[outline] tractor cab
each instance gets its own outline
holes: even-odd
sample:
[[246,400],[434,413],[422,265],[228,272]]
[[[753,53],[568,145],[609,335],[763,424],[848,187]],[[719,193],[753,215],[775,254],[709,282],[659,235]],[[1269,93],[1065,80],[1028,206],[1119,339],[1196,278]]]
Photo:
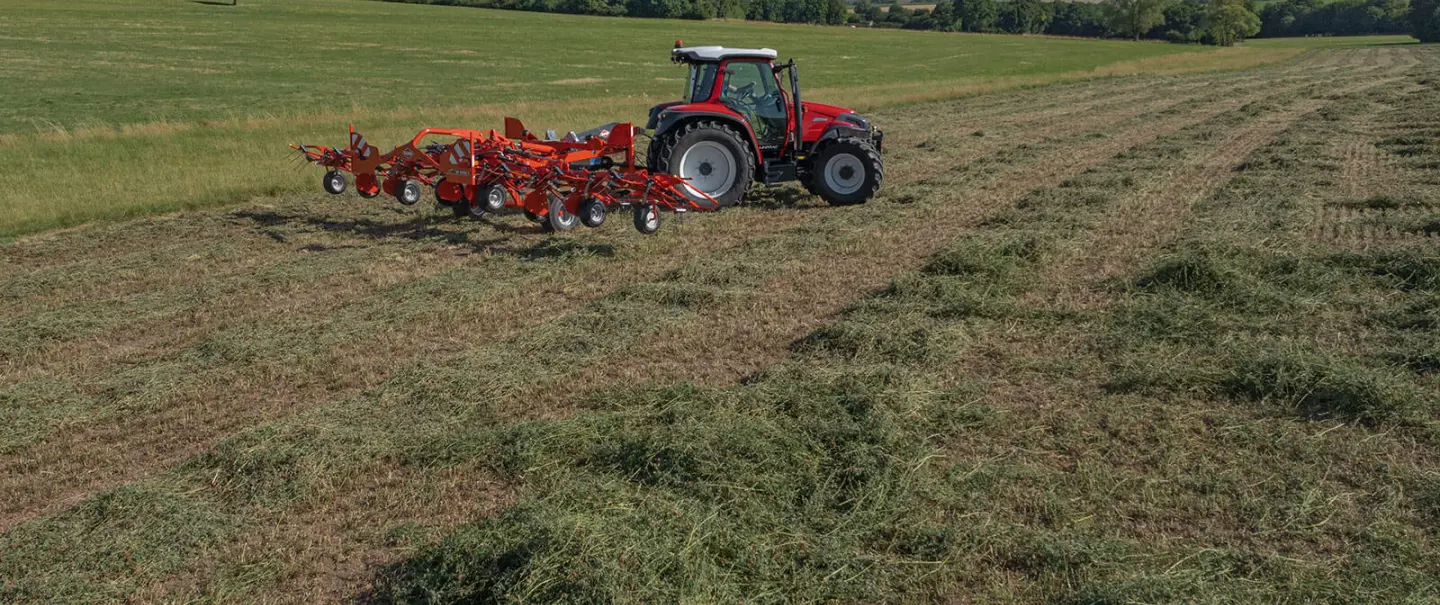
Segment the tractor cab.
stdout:
[[740,202],[752,181],[758,180],[768,185],[795,180],[836,206],[865,202],[878,190],[882,176],[880,149],[883,135],[856,113],[842,107],[801,101],[798,69],[793,61],[776,65],[777,51],[767,48],[751,49],[710,46],[686,47],[678,41],[672,52],[672,61],[687,66],[688,73],[681,100],[652,107],[647,128],[654,132],[647,160],[649,168],[685,178],[691,187],[727,205]]

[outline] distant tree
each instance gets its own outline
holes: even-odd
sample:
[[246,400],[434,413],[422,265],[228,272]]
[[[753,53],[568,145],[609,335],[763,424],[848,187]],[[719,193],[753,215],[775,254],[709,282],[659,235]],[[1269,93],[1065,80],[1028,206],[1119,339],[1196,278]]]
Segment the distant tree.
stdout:
[[868,0],[858,0],[853,7],[854,12],[857,16],[866,21],[872,21],[877,20],[882,15],[877,15],[880,9]]
[[955,19],[953,3],[944,1],[937,3],[930,13],[930,19],[933,25],[932,29],[943,31],[955,31]]
[[1169,0],[1106,0],[1105,5],[1107,9],[1107,24],[1115,34],[1132,38],[1137,41],[1150,30],[1165,23],[1164,12]]
[[902,24],[907,23],[911,15],[911,11],[907,9],[901,4],[899,0],[895,0],[886,8],[884,21]]
[[1412,0],[1409,15],[1409,20],[1413,28],[1415,37],[1421,41],[1429,43],[1440,42],[1440,0]]
[[955,0],[955,7],[956,16],[963,24],[965,32],[993,32],[999,15],[998,6],[996,0]]
[[1245,6],[1242,0],[1210,0],[1205,17],[1205,30],[1213,43],[1222,46],[1232,46],[1236,43],[1259,32],[1261,28],[1260,18]]
[[1036,34],[1045,32],[1051,20],[1054,9],[1052,4],[1035,0],[1011,0],[999,6],[1000,15],[997,23],[999,30],[1007,32],[1021,34]]
[[1056,2],[1053,7],[1053,12],[1050,24],[1046,29],[1046,33],[1054,35],[1089,37],[1103,37],[1106,33],[1105,15],[1104,7],[1098,4],[1086,2]]

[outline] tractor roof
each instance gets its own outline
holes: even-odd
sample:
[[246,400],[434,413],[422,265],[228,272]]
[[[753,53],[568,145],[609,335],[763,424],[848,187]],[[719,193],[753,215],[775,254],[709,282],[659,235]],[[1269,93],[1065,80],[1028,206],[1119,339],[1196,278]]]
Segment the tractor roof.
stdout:
[[769,48],[756,49],[728,48],[720,46],[698,46],[696,47],[678,47],[672,50],[672,60],[688,62],[717,62],[729,59],[754,59],[775,60],[778,55],[777,51]]

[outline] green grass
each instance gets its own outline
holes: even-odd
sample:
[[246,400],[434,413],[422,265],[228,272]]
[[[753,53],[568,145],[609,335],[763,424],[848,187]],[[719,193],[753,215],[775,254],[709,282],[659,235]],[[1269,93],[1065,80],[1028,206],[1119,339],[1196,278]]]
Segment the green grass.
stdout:
[[[473,223],[428,210],[312,195],[32,238],[0,248],[6,318],[0,398],[10,430],[0,431],[0,504],[27,515],[0,535],[0,602],[731,602],[922,602],[1075,603],[1428,602],[1440,593],[1437,537],[1436,256],[1420,225],[1434,212],[1436,70],[1428,48],[1344,49],[1249,73],[1094,81],[876,111],[898,138],[887,154],[887,190],[870,204],[836,210],[780,191],[643,239],[619,224],[561,235],[537,235],[516,216]],[[1105,279],[1085,269],[1093,254],[1116,269]],[[1150,241],[1149,226],[1169,223],[1176,231]],[[1404,237],[1373,237],[1380,220]],[[1374,156],[1353,152],[1352,142],[1377,144]]]
[[195,122],[266,116],[380,112],[409,107],[426,109],[593,99],[662,98],[676,95],[683,84],[683,70],[668,62],[668,49],[677,38],[696,44],[773,47],[801,62],[805,84],[818,89],[1070,72],[1125,61],[1200,51],[1194,47],[989,36],[955,36],[765,24],[603,18],[341,0],[248,0],[233,8],[176,0],[86,0],[62,3],[11,0],[0,33],[0,83],[8,92],[0,103],[0,134],[156,122]]
[[318,173],[297,167],[289,142],[336,144],[351,123],[381,144],[398,142],[423,127],[497,127],[504,115],[515,115],[540,128],[572,129],[615,120],[642,120],[649,105],[675,97],[684,75],[667,60],[673,42],[773,47],[800,61],[808,98],[866,108],[1098,76],[1243,68],[1293,57],[1299,49],[1212,49],[1193,46],[1006,36],[960,35],[753,23],[615,19],[347,0],[248,0],[235,7],[178,0],[8,0],[0,36],[0,146],[10,159],[0,169],[0,238],[103,219],[115,219],[314,190]]

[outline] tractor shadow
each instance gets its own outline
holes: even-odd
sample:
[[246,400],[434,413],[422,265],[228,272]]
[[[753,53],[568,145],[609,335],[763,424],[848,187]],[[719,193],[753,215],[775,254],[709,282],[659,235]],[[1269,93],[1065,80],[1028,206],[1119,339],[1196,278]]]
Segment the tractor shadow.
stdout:
[[[364,217],[345,219],[272,211],[240,210],[228,214],[233,218],[252,223],[261,234],[282,243],[289,243],[288,235],[317,231],[353,236],[378,242],[398,239],[466,247],[476,254],[508,255],[527,260],[554,258],[580,254],[613,257],[617,253],[614,245],[599,243],[585,243],[547,237],[537,241],[529,241],[528,237],[545,233],[538,225],[515,226],[483,218],[479,224],[467,224],[447,215],[420,216],[399,222],[382,221]],[[309,244],[300,249],[315,252],[366,247],[355,243]],[[478,239],[472,226],[484,225],[499,232],[498,237]]]
[[239,5],[234,3],[216,0],[190,0],[191,3],[213,6],[223,6],[230,7]]
[[797,187],[775,187],[755,188],[748,192],[743,206],[760,210],[772,210],[805,211],[823,208],[823,202],[818,202],[822,205],[816,205],[818,198]]

